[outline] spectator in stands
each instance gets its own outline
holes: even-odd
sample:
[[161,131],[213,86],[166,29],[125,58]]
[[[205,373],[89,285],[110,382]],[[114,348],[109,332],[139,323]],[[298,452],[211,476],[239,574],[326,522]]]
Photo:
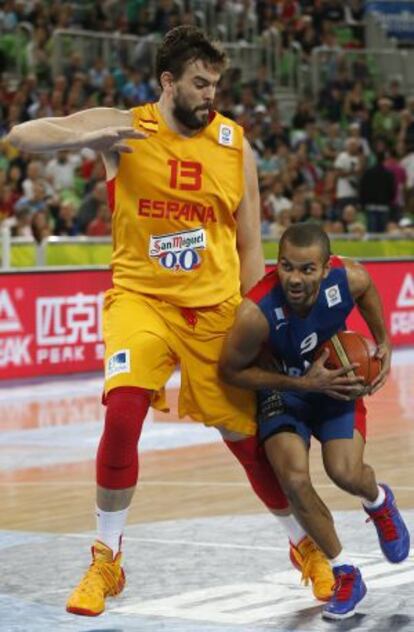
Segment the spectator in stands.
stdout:
[[64,72],[68,87],[69,85],[70,87],[74,80],[79,77],[84,75],[85,70],[84,63],[82,56],[80,52],[74,51],[70,56],[69,61]]
[[33,181],[32,193],[30,197],[24,195],[18,199],[15,205],[15,211],[23,207],[29,209],[33,213],[40,211],[44,211],[48,210],[49,206],[50,197],[48,193],[45,180],[40,179]]
[[398,224],[399,229],[401,234],[403,238],[414,239],[414,216],[406,216],[401,218]]
[[387,140],[390,145],[394,144],[399,125],[399,121],[397,115],[392,109],[392,101],[386,97],[378,99],[378,109],[373,116],[372,125],[372,132],[375,137],[381,137]]
[[0,186],[0,222],[6,218],[12,216],[14,212],[14,207],[17,200],[18,196],[13,190],[10,184],[4,183]]
[[344,3],[340,0],[323,0],[322,4],[321,17],[323,22],[331,22],[335,24],[339,24],[345,22],[345,12]]
[[22,207],[18,210],[16,210],[14,216],[10,217],[10,221],[5,220],[10,227],[10,232],[12,237],[26,237],[33,238],[33,235],[31,226],[32,218],[32,214],[31,210],[25,207]]
[[375,165],[369,168],[363,173],[360,183],[360,201],[365,213],[367,220],[367,227],[369,232],[378,233],[385,232],[387,224],[390,219],[392,205],[395,198],[396,190],[396,183],[393,174],[384,166],[385,157],[385,153],[377,153],[376,157],[377,161]]
[[289,198],[284,195],[283,185],[282,181],[280,177],[275,177],[271,185],[271,193],[268,202],[269,206],[271,210],[271,220],[275,221],[277,217],[282,211],[286,210],[290,210],[292,206],[292,202]]
[[262,66],[264,65],[258,67],[255,78],[250,82],[250,88],[252,89],[256,102],[266,101],[273,95],[274,91],[274,87],[271,82],[268,78],[268,72],[266,66]]
[[348,129],[349,133],[349,138],[354,138],[359,144],[362,149],[363,157],[368,161],[371,154],[371,149],[367,138],[363,137],[361,133],[361,126],[359,122],[354,122],[350,124]]
[[122,89],[122,95],[127,106],[132,107],[154,100],[155,95],[151,85],[147,78],[138,70],[135,69],[130,72],[129,79]]
[[85,233],[88,225],[97,215],[98,209],[101,204],[107,202],[107,190],[105,182],[99,180],[95,185],[91,193],[86,196],[78,210],[78,217],[77,217],[79,229],[81,233]]
[[33,101],[27,109],[27,113],[29,118],[33,119],[53,115],[53,109],[52,104],[49,97],[49,92],[46,88],[38,92]]
[[32,214],[31,223],[31,228],[33,237],[36,242],[40,243],[44,240],[48,238],[52,233],[50,225],[49,216],[48,211],[39,209]]
[[407,108],[400,113],[400,120],[401,124],[400,133],[400,139],[404,142],[406,146],[410,148],[414,146],[414,97],[409,97],[407,104]]
[[352,88],[345,96],[343,107],[343,112],[350,122],[354,117],[356,113],[366,106],[363,89],[363,84],[359,81],[353,84]]
[[367,232],[366,227],[364,222],[355,222],[350,224],[346,227],[346,229],[348,234],[351,235],[357,239],[362,241],[366,236]]
[[68,200],[60,203],[54,228],[53,234],[57,236],[75,236],[79,234],[79,229],[76,218],[76,211],[74,203]]
[[270,174],[276,174],[280,169],[280,164],[277,156],[273,152],[272,148],[270,146],[264,145],[262,155],[258,161],[258,166],[259,174],[267,173]]
[[337,216],[340,216],[344,207],[349,204],[357,204],[359,199],[358,192],[358,186],[360,177],[364,167],[364,162],[361,145],[355,138],[348,138],[345,143],[345,150],[340,153],[337,157],[334,164],[336,172],[336,192]]
[[5,32],[14,32],[17,26],[18,22],[18,18],[17,13],[15,9],[15,4],[13,0],[4,0],[3,5],[0,9],[0,31]]
[[74,187],[76,171],[82,162],[79,154],[72,154],[67,151],[60,151],[46,164],[45,174],[54,190],[58,192],[64,189],[71,189]]
[[341,220],[344,227],[344,232],[348,233],[352,232],[351,227],[355,227],[356,222],[365,225],[365,219],[363,213],[360,213],[355,205],[349,204],[343,208],[342,213],[340,220]]
[[306,208],[304,202],[294,202],[290,210],[290,218],[292,223],[296,223],[305,221],[307,217]]
[[300,29],[295,39],[299,42],[301,51],[301,59],[306,63],[310,62],[312,52],[315,47],[320,45],[321,42],[319,34],[314,27],[310,16],[304,16],[302,19],[302,24]]
[[338,154],[342,151],[344,144],[340,126],[338,123],[331,123],[326,125],[326,131],[321,137],[319,144],[321,153],[321,162],[324,167],[331,167],[333,164]]
[[312,103],[307,100],[303,100],[298,102],[296,110],[292,120],[292,125],[293,129],[298,130],[303,130],[309,122],[315,122],[315,115]]
[[157,7],[152,26],[152,30],[159,33],[164,34],[169,30],[178,24],[180,15],[180,5],[173,0],[159,0],[158,7]]
[[[44,178],[44,166],[41,160],[32,160],[27,164],[27,169],[26,178],[23,180],[22,185],[23,194],[28,200],[32,199],[35,183]],[[51,193],[51,186],[48,187],[48,192]]]
[[392,104],[392,109],[397,112],[400,112],[405,109],[406,104],[406,100],[404,96],[401,91],[401,83],[399,79],[393,79],[390,83],[389,90],[387,96],[390,100]]
[[270,226],[269,235],[273,238],[279,240],[286,229],[292,224],[292,220],[291,215],[288,209],[283,209],[277,216],[274,222]]
[[321,92],[318,106],[325,118],[332,123],[339,123],[342,118],[342,108],[343,100],[341,91],[335,86],[331,85],[327,85]]
[[94,61],[92,68],[88,71],[88,82],[91,89],[98,91],[102,90],[106,79],[110,77],[110,73],[102,57],[97,57]]
[[319,199],[315,199],[310,202],[306,222],[313,223],[323,226],[326,222],[327,218],[325,214],[325,211],[323,203]]
[[107,236],[111,235],[111,213],[109,208],[106,203],[101,203],[98,207],[96,216],[88,225],[86,229],[86,234],[91,237],[96,237]]
[[407,173],[403,165],[399,162],[396,148],[390,148],[387,152],[387,157],[383,165],[393,174],[396,185],[395,192],[395,196],[392,204],[391,215],[391,219],[397,222],[400,218],[404,207],[405,199],[405,193],[407,181]]

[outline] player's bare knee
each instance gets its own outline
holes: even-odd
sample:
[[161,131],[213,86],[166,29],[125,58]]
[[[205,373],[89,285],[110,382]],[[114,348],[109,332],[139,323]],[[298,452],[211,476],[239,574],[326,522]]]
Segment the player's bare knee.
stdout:
[[329,478],[340,488],[352,494],[357,494],[359,490],[360,472],[360,467],[353,463],[343,462],[338,462],[329,465],[326,469]]
[[282,474],[278,474],[279,481],[286,495],[293,505],[303,501],[309,493],[312,487],[309,475],[305,472],[291,471],[286,471]]

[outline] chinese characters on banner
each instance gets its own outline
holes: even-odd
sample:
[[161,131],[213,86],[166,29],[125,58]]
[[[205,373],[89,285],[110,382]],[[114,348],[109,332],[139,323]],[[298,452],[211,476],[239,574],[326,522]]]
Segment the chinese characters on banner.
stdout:
[[3,275],[0,293],[0,378],[30,377],[96,370],[101,370],[104,351],[102,337],[102,311],[104,292],[111,286],[110,271],[66,271],[62,272],[23,273]]
[[[3,274],[0,288],[0,379],[9,379],[23,377],[32,377],[103,370],[104,350],[102,336],[102,309],[105,291],[111,286],[110,270],[79,270],[67,271],[55,272],[38,272]],[[414,261],[372,262],[365,264],[380,292],[384,306],[386,320],[394,346],[405,345],[414,345]],[[348,328],[368,334],[366,327],[355,309],[348,320]]]

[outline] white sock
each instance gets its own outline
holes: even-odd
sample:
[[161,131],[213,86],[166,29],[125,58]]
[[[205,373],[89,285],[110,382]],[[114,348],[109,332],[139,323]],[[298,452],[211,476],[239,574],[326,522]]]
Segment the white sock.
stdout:
[[377,498],[373,501],[369,501],[369,500],[363,498],[362,501],[363,504],[367,509],[374,510],[378,508],[384,503],[386,495],[384,490],[382,486],[377,486],[378,488],[378,494]]
[[341,553],[336,557],[331,559],[327,559],[332,569],[333,568],[345,565],[350,566],[354,566],[354,565],[346,555],[341,551]]
[[307,534],[306,533],[293,514],[286,516],[277,515],[276,516],[288,535],[289,539],[295,547]]
[[97,533],[97,539],[105,544],[112,549],[114,556],[120,550],[121,544],[121,539],[127,519],[128,512],[128,508],[119,511],[109,512],[101,510],[99,507],[96,507]]

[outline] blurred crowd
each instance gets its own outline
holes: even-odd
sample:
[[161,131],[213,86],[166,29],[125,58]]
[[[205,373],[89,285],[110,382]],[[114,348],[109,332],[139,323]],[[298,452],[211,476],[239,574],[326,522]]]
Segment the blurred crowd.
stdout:
[[[216,23],[231,10],[236,40],[259,36],[276,29],[279,35],[281,63],[288,65],[291,54],[306,66],[315,47],[336,53],[333,59],[327,58],[325,79],[318,95],[300,97],[289,121],[282,114],[277,90],[267,75],[266,66],[258,67],[255,79],[246,82],[236,65],[227,71],[218,89],[216,108],[242,125],[255,153],[259,173],[263,237],[278,238],[291,223],[305,221],[320,223],[332,234],[346,234],[363,239],[367,232],[414,238],[414,96],[406,95],[400,78],[392,77],[379,89],[375,88],[365,60],[354,56],[352,64],[340,51],[357,50],[364,45],[363,0],[217,0],[208,3],[214,8]],[[61,116],[92,106],[132,107],[159,98],[157,81],[147,66],[120,63],[109,68],[99,56],[89,68],[77,50],[69,55],[60,74],[53,74],[51,62],[51,36],[55,28],[70,28],[138,34],[161,34],[180,23],[198,23],[203,2],[176,0],[142,0],[78,2],[2,0],[0,6],[0,135],[4,136],[13,124],[45,116]],[[27,155],[0,141],[0,220],[9,224],[14,236],[32,236],[39,241],[48,236],[105,236],[111,234],[111,217],[107,204],[104,168],[98,155],[86,148],[80,152],[59,152],[54,155]],[[24,47],[12,53],[24,55],[24,78],[16,77],[10,70],[10,49]]]

